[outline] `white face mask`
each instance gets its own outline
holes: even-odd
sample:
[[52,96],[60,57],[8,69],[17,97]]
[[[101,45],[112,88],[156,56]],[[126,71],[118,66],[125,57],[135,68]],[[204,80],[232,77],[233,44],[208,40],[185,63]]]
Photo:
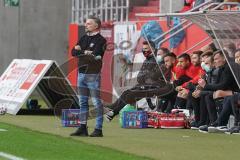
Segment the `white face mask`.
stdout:
[[204,62],[203,62],[201,62],[201,66],[203,70],[206,65]]
[[209,72],[213,69],[211,67],[207,65],[203,62],[201,64],[202,69],[206,71],[207,72]]
[[157,63],[161,63],[163,61],[163,57],[161,55],[157,55],[156,57]]

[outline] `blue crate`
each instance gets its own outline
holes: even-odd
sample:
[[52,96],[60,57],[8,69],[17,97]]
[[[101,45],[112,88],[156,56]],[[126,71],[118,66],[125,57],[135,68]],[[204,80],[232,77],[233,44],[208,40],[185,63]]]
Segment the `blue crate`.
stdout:
[[65,127],[80,127],[80,109],[63,109],[62,112],[62,126]]
[[148,126],[148,117],[147,112],[143,111],[124,111],[123,113],[122,120],[123,124],[122,122],[122,127],[125,128],[147,128]]

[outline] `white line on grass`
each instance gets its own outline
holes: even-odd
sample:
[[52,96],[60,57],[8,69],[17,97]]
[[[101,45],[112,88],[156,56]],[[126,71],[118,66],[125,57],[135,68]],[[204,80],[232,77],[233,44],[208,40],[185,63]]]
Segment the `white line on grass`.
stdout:
[[8,130],[5,129],[1,129],[0,127],[0,132],[4,132]]
[[17,157],[13,155],[2,152],[0,152],[0,157],[7,158],[5,159],[12,160],[26,160],[20,157]]

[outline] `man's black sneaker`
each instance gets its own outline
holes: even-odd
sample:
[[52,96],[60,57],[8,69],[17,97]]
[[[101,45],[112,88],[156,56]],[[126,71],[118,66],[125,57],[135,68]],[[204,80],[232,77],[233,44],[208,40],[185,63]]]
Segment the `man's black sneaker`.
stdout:
[[90,135],[90,137],[103,137],[103,134],[101,129],[95,129]]
[[240,134],[240,126],[235,126],[229,129],[229,130],[224,133],[228,134]]
[[192,121],[190,125],[192,130],[198,130],[199,128],[198,123],[195,121],[193,121],[193,123]]
[[199,127],[199,132],[206,133],[208,133],[208,125],[204,125]]
[[81,125],[75,132],[70,134],[70,136],[81,136],[85,137],[88,136],[88,130],[86,125]]

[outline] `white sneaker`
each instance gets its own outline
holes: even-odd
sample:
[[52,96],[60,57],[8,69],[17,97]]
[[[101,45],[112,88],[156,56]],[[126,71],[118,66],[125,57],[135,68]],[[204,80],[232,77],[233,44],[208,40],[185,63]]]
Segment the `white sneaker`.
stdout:
[[107,111],[109,112],[105,113],[104,117],[105,117],[106,122],[111,122],[114,116],[114,112],[112,111]]
[[220,126],[216,128],[218,129],[217,130],[222,133],[226,132],[230,129],[226,126]]

